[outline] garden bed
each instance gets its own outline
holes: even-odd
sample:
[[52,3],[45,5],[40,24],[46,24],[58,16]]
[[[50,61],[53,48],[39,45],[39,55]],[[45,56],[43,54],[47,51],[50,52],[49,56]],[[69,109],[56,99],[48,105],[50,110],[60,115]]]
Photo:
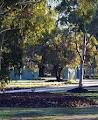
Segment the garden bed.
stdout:
[[69,94],[65,94],[51,93],[35,93],[31,92],[33,93],[12,93],[14,94],[8,93],[0,94],[0,107],[28,107],[37,108],[42,107],[40,108],[44,107],[42,108],[51,107],[80,107],[96,105],[97,103],[92,99],[86,97],[73,95],[71,94],[67,95]]

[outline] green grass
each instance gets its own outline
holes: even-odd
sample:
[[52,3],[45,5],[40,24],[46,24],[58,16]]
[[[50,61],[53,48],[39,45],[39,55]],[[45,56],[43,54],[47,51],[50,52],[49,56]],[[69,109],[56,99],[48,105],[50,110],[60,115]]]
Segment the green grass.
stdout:
[[65,84],[69,84],[78,83],[74,80],[67,80],[69,81],[65,80],[61,82],[53,81],[54,82],[50,81],[52,82],[47,82],[44,80],[12,80],[7,84],[6,85],[7,88],[13,87],[24,88],[36,87],[45,86],[55,86],[53,87],[57,86],[55,87],[61,86],[65,86]]
[[73,84],[77,83],[76,80],[72,79],[71,80],[67,80],[66,83],[69,84]]
[[97,115],[98,113],[98,109],[97,107],[93,107],[91,108],[36,108],[38,109],[33,108],[29,109],[29,108],[24,109],[26,108],[22,109],[24,108],[1,108],[0,111],[0,118],[1,118],[0,120],[5,118],[9,118],[10,120],[10,118],[21,117],[27,118],[28,117],[43,117],[50,116],[48,117],[50,120],[51,116],[65,116],[80,115]]
[[65,85],[65,81],[63,82],[56,82],[58,81],[52,82],[47,82],[43,80],[13,80],[9,82],[6,86],[6,88],[14,87],[23,88],[37,87],[44,86],[64,86]]
[[[0,108],[0,120],[5,120],[3,119],[10,120],[12,119],[10,118],[16,118],[14,119],[23,118],[20,120],[30,120],[28,119],[33,120],[60,120],[61,117],[62,119],[63,120],[63,117],[65,116],[65,118],[69,116],[73,117],[72,118],[77,115],[82,117],[83,116],[85,117],[86,115],[87,119],[89,115],[92,119],[93,116],[94,118],[94,120],[98,120],[98,107],[91,107],[77,108],[71,107],[73,108]],[[98,100],[98,95],[95,91],[95,93],[90,92],[92,93],[72,93],[73,95],[88,96],[92,98],[97,98]],[[61,94],[65,94],[64,92],[63,90],[61,93]],[[77,119],[80,120],[85,120],[83,119]],[[70,94],[71,93],[66,93],[66,94]],[[95,119],[96,116],[97,119]],[[64,119],[64,120],[68,120],[66,119]]]
[[[0,120],[8,119],[10,120],[10,118],[20,118],[20,117],[24,119],[22,120],[27,120],[27,118],[31,118],[30,120],[32,120],[32,118],[33,116],[33,120],[53,120],[57,120],[58,117],[63,116],[73,116],[77,115],[82,116],[80,115],[85,116],[89,115],[88,116],[92,115],[93,116],[98,115],[98,108],[96,107],[86,107],[84,108],[36,108],[38,109],[34,108],[0,108]],[[45,86],[54,86],[56,85],[57,86],[65,84],[63,82],[57,83],[59,82],[48,82],[50,83],[43,81],[27,81],[23,80],[25,81],[12,81],[9,85],[8,83],[8,88],[9,86],[12,87],[28,87]],[[93,99],[96,99],[98,102],[98,88],[96,88],[94,92],[91,87],[89,93],[71,93],[73,96],[74,95],[84,96],[89,97]],[[64,91],[60,90],[56,91],[51,91],[54,93],[69,94],[71,94]],[[97,120],[98,120],[98,118],[96,119]]]

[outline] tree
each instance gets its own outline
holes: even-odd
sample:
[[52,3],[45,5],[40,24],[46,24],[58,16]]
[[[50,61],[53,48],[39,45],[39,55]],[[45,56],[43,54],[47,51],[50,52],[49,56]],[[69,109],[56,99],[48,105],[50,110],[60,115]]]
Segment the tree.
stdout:
[[6,82],[7,83],[9,79],[10,69],[12,69],[12,67],[16,68],[19,72],[20,71],[19,66],[22,67],[22,49],[21,44],[20,40],[21,42],[21,37],[19,33],[19,32],[18,28],[16,31],[16,29],[12,31],[6,31],[6,33],[4,33],[0,36],[1,38],[1,46],[2,50],[1,48],[2,52],[1,50],[2,55],[0,56],[2,56],[1,60],[1,64],[0,77],[0,82],[2,83]]
[[[6,44],[10,43],[9,44],[7,47],[8,50],[9,49],[11,52],[9,53],[11,57],[8,58],[8,59],[10,58],[10,62],[11,60],[13,66],[17,66],[18,68],[18,62],[16,58],[19,58],[19,54],[21,54],[23,49],[28,45],[32,44],[33,45],[37,44],[41,39],[42,37],[43,39],[43,34],[47,31],[50,33],[53,28],[54,28],[55,24],[55,20],[53,17],[54,13],[55,14],[52,9],[47,6],[47,0],[36,0],[38,1],[33,0],[27,1],[23,0],[18,0],[12,1],[14,0],[8,1],[4,0],[6,1],[0,1],[0,14],[2,21],[0,21],[1,23],[1,30],[0,34],[1,34],[2,40],[3,42],[3,36],[5,33],[6,37],[8,37],[5,41],[7,41]],[[18,46],[17,40],[14,41],[15,45],[14,47],[13,45],[13,34],[14,30],[18,30],[18,33],[17,33],[20,37],[18,38],[19,42],[19,44]],[[3,57],[2,50],[2,49],[5,45],[6,48],[6,45],[5,44],[0,44],[1,49],[0,54],[0,67],[1,65],[1,58]],[[13,57],[14,53],[13,54],[15,48],[17,48],[18,49],[16,55],[17,57]],[[9,42],[9,36],[11,37],[11,41]],[[11,35],[7,35],[10,33],[7,31],[13,31],[9,34]],[[12,47],[10,48],[8,48],[8,47]],[[21,41],[20,39],[21,36]],[[17,35],[14,36],[17,39],[15,36]],[[11,44],[12,46],[10,46]],[[4,38],[5,39],[5,36]],[[19,46],[20,45],[20,48]],[[18,48],[19,47],[19,50]],[[20,60],[19,61],[20,63]],[[3,47],[2,46],[3,45]]]
[[51,17],[53,17],[52,10],[49,9],[47,5],[47,1],[46,0],[42,1],[42,0],[38,2],[35,2],[35,4],[26,4],[26,6],[22,5],[19,5],[13,8],[14,7],[8,8],[11,9],[9,14],[5,16],[3,22],[5,26],[6,27],[10,27],[10,26],[14,27],[18,27],[20,30],[22,36],[24,40],[24,43],[35,44],[36,44],[41,37],[43,37],[43,33],[47,32],[46,31],[50,32],[54,27],[55,23],[55,20]]
[[[68,66],[72,68],[78,65],[79,65],[79,57],[76,51],[76,47],[75,49],[74,44],[72,40],[71,34],[68,33],[70,32],[63,30],[58,29],[60,28],[56,28],[51,34],[49,39],[47,47],[48,51],[47,58],[50,58],[46,60],[48,61],[48,63],[53,65],[54,66],[53,68],[57,81],[61,81],[61,73],[63,69],[63,68]],[[66,36],[65,34],[66,32]]]
[[95,1],[90,0],[86,1],[88,0],[77,0],[79,1],[73,0],[62,0],[61,4],[59,4],[56,8],[62,16],[59,20],[61,21],[68,26],[68,29],[71,25],[71,29],[70,27],[69,31],[73,31],[77,32],[82,31],[83,33],[83,38],[82,53],[80,61],[81,61],[80,65],[81,71],[79,85],[80,88],[82,88],[82,83],[84,71],[83,68],[84,70],[84,65],[86,53],[86,46],[87,38],[88,26],[90,23],[92,19],[93,15],[94,15],[97,8],[97,6],[98,0],[93,0]]
[[[89,25],[90,21],[91,23],[92,17],[94,14],[96,10],[98,1],[97,0],[93,1],[92,0],[86,1],[82,1],[80,0],[78,4],[79,4],[78,11],[78,12],[80,16],[81,23],[78,23],[81,25],[79,26],[83,33],[83,45],[82,54],[80,68],[81,73],[80,71],[81,74],[79,83],[79,87],[82,88],[82,83],[84,72],[84,65],[86,53],[86,46],[87,42],[86,44],[87,40],[87,27],[86,27],[88,23]],[[96,7],[93,7],[94,6]],[[84,27],[81,27],[82,26]]]

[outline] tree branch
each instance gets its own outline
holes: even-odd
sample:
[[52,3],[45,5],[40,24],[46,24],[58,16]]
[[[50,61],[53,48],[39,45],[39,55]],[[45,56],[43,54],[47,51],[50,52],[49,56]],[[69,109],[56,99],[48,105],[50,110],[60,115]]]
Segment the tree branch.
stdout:
[[3,32],[4,33],[7,31],[18,30],[17,28],[12,28],[14,29],[9,28],[7,29],[3,29],[5,30],[0,31],[0,36]]
[[24,1],[16,3],[16,5],[22,5],[31,4],[35,4],[41,2],[43,0],[30,1],[32,0],[26,1],[24,0]]
[[77,42],[76,44],[75,42],[76,48],[76,50],[82,60],[82,57],[78,48]]
[[[30,1],[32,0],[25,1],[27,0],[23,0],[22,2],[18,2],[11,6],[15,8],[15,6],[20,5],[26,5],[33,4],[33,5],[37,3],[39,3],[43,0]],[[5,5],[4,1],[2,1],[0,7],[0,15],[3,15],[9,12],[11,10],[7,11],[8,10],[4,11],[3,9]]]
[[87,39],[86,46],[89,42],[89,40],[92,36],[92,35],[91,33],[90,35]]

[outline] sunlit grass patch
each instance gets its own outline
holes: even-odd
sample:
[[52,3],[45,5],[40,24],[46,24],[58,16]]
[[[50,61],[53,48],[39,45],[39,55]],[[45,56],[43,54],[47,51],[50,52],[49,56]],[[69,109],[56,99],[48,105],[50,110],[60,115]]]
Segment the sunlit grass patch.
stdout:
[[53,87],[58,86],[64,86],[65,85],[65,81],[63,82],[56,82],[58,81],[52,82],[47,82],[43,80],[12,80],[14,81],[10,81],[10,82],[6,87],[8,88],[12,87],[25,88],[35,87],[46,86],[55,86]]

